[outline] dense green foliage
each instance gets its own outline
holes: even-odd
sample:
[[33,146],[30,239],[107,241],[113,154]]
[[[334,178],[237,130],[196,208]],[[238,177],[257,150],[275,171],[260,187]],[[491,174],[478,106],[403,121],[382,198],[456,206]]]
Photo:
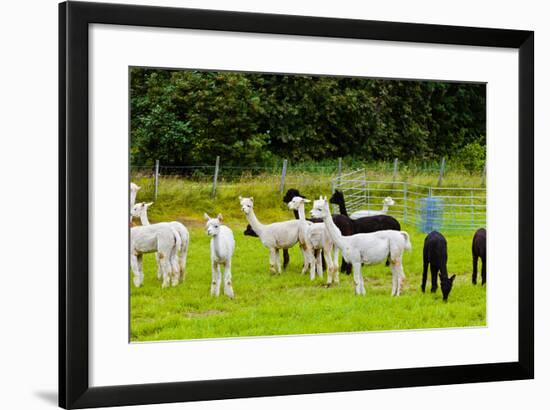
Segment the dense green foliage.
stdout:
[[249,165],[265,164],[282,157],[295,161],[326,159],[344,157],[371,161],[398,158],[402,161],[418,161],[457,156],[462,148],[470,143],[485,147],[485,85],[418,81],[406,81],[354,78],[217,72],[177,71],[131,68],[131,152],[133,165],[148,165],[158,158],[165,165],[196,165],[213,162],[215,155],[221,155],[225,165]]

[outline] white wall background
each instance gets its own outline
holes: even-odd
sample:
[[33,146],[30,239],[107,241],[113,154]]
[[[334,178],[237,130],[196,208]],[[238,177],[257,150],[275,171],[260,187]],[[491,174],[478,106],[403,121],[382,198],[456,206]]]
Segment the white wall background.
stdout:
[[[57,371],[57,2],[53,0],[28,0],[17,2],[4,2],[1,6],[0,43],[1,47],[0,84],[0,214],[6,221],[0,229],[1,268],[0,297],[0,407],[11,409],[39,409],[56,407]],[[502,409],[530,408],[539,409],[548,407],[546,389],[550,382],[550,356],[546,347],[550,342],[550,328],[546,319],[550,304],[546,293],[550,280],[544,268],[545,232],[550,226],[541,213],[550,197],[545,177],[550,174],[550,162],[546,160],[550,145],[546,136],[550,131],[547,112],[550,107],[542,90],[549,90],[550,56],[550,31],[544,2],[527,0],[521,2],[465,0],[458,2],[390,0],[374,2],[307,0],[207,0],[127,1],[120,2],[248,11],[459,25],[526,29],[535,30],[536,54],[536,195],[538,222],[536,233],[536,310],[536,379],[531,381],[311,395],[152,406],[142,408],[230,409],[331,408],[362,409],[366,407],[448,409],[478,408],[485,406]]]

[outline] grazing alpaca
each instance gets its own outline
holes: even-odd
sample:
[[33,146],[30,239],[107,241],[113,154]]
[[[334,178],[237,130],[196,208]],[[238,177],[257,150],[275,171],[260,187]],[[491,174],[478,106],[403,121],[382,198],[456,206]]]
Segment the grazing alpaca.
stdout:
[[156,252],[158,256],[158,260],[159,269],[163,278],[162,288],[168,287],[171,281],[173,286],[176,286],[179,280],[179,267],[176,258],[177,249],[181,246],[181,240],[179,235],[173,227],[167,223],[152,224],[154,225],[133,227],[130,231],[130,255],[131,267],[134,275],[133,282],[136,287],[140,287],[143,282],[144,277],[142,261],[142,254]]
[[[388,215],[376,215],[372,216],[364,217],[354,220],[355,219],[350,219],[353,229],[353,233],[369,233],[384,230],[392,230],[401,231],[400,223],[394,218]],[[343,192],[336,190],[329,200],[330,203],[337,204],[342,215],[347,216],[347,212]],[[352,266],[344,264],[344,260],[342,263],[342,269],[344,269]],[[389,259],[385,264],[389,267]]]
[[412,249],[408,233],[404,231],[397,231],[387,230],[370,233],[362,233],[344,237],[334,223],[330,213],[329,204],[325,197],[315,201],[313,206],[314,210],[322,216],[330,236],[336,246],[341,249],[344,257],[348,263],[352,263],[353,269],[355,288],[356,295],[365,295],[364,281],[361,272],[361,267],[362,263],[369,265],[385,262],[390,255],[390,264],[392,275],[392,296],[399,296],[401,291],[402,282],[405,277],[402,264],[402,258],[404,251]]
[[299,219],[302,224],[301,229],[305,238],[307,249],[307,254],[310,259],[310,279],[315,280],[315,270],[320,278],[323,276],[323,269],[321,259],[321,252],[313,253],[317,251],[323,250],[325,261],[328,268],[327,279],[327,284],[331,284],[334,276],[335,283],[339,282],[338,276],[334,271],[334,265],[331,257],[333,246],[324,223],[308,223],[305,217],[305,213],[304,204],[311,201],[298,196],[292,199],[288,204],[289,209],[298,211]]
[[424,242],[423,257],[422,292],[425,292],[427,277],[428,264],[430,267],[432,284],[431,289],[432,294],[437,291],[437,283],[438,271],[441,284],[441,289],[443,296],[443,300],[447,301],[449,295],[452,289],[453,283],[456,275],[452,275],[449,279],[447,269],[447,243],[445,237],[440,233],[436,231],[433,231],[427,235]]
[[262,224],[257,218],[253,210],[253,198],[239,197],[241,208],[248,222],[253,230],[259,237],[263,245],[269,249],[270,253],[270,271],[277,274],[281,274],[281,268],[279,256],[279,250],[290,248],[299,242],[299,237],[300,221],[294,220],[273,223],[266,225]]
[[231,259],[235,249],[235,241],[231,229],[225,225],[221,225],[222,219],[221,213],[215,218],[210,218],[205,212],[204,216],[206,220],[206,230],[208,235],[212,238],[210,243],[211,255],[212,278],[211,289],[211,295],[218,297],[220,293],[221,277],[221,265],[224,265],[224,294],[230,298],[234,298],[234,292],[232,286]]
[[472,283],[475,285],[477,282],[478,258],[481,258],[482,264],[481,276],[482,280],[482,285],[486,283],[486,228],[480,228],[475,232],[472,243],[472,250],[473,268]]
[[[289,254],[288,249],[283,249],[283,269],[284,271],[287,267],[289,263],[290,257],[289,259]],[[250,225],[251,224],[247,224],[247,226],[243,233],[245,236],[258,237],[258,236],[254,231]]]
[[383,206],[382,210],[378,211],[372,210],[364,210],[356,211],[349,216],[353,219],[358,219],[363,217],[367,217],[377,215],[383,215],[387,213],[389,208],[389,206],[391,206],[395,204],[394,200],[390,197],[386,197],[383,202]]
[[[180,245],[177,250],[179,253],[178,258],[179,270],[182,280],[185,280],[186,272],[186,262],[190,238],[188,230],[182,223],[175,221],[171,222],[167,222],[178,234],[180,238]],[[131,217],[136,217],[140,218],[142,226],[146,226],[150,225],[147,214],[148,208],[153,202],[149,203],[138,203],[132,208]],[[162,273],[160,269],[159,258],[158,253],[156,256],[158,269],[157,276],[158,280],[162,277]]]
[[[132,182],[130,184],[130,210],[134,207],[136,198],[137,197],[137,193],[141,188],[136,184]],[[132,216],[130,214],[130,225],[132,221]]]

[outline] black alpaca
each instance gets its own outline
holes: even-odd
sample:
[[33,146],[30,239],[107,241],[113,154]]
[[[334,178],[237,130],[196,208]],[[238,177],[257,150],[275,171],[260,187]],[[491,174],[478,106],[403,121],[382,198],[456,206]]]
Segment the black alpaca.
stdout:
[[[289,258],[289,254],[288,249],[283,249],[283,269],[286,269],[290,259]],[[245,234],[243,235],[254,237],[258,237],[258,236],[249,224],[248,224],[246,228],[243,233]]]
[[447,243],[445,237],[440,233],[436,231],[433,231],[427,235],[424,242],[423,257],[422,292],[425,292],[427,276],[428,265],[430,265],[431,277],[432,284],[431,289],[432,293],[436,292],[438,285],[437,286],[438,271],[441,284],[441,289],[443,296],[443,300],[447,301],[449,295],[452,289],[453,283],[456,275],[452,275],[449,279],[447,271]]
[[[333,217],[334,224],[338,227],[343,236],[348,236],[353,234],[353,222],[349,217],[335,214]],[[290,188],[286,193],[283,198],[283,202],[286,203],[290,202],[294,197],[299,196],[308,199],[303,195],[296,189]],[[342,258],[341,271],[347,274],[351,274],[351,270],[352,266],[347,264]],[[315,223],[321,223],[324,221],[320,218],[307,218],[308,221]],[[298,211],[294,210],[295,219],[299,219]],[[325,259],[322,257],[323,269],[326,269],[325,263]]]
[[486,228],[480,228],[475,232],[472,243],[472,250],[473,268],[472,283],[475,285],[477,282],[478,258],[481,258],[482,264],[481,273],[482,285],[486,283]]
[[[353,228],[352,234],[363,233],[369,233],[384,230],[394,230],[401,231],[400,223],[394,218],[388,215],[378,215],[360,218],[356,220],[349,218],[345,204],[345,200],[342,191],[336,190],[331,197],[329,201],[331,203],[339,206],[340,214],[348,219]],[[348,265],[342,258],[342,271],[346,271],[347,274],[351,273],[351,265]],[[385,265],[389,267],[389,259]],[[343,232],[342,235],[347,236]]]

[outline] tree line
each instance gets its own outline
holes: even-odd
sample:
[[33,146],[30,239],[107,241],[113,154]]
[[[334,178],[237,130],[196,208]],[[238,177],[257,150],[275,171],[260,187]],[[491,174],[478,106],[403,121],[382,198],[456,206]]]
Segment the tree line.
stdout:
[[279,158],[287,158],[295,162],[347,157],[368,161],[388,160],[397,157],[402,161],[423,161],[443,157],[469,157],[471,151],[484,157],[486,128],[486,93],[484,84],[391,80],[343,77],[192,71],[178,71],[138,68],[130,68],[131,135],[131,160],[133,165],[150,165],[158,158],[164,165],[190,165],[211,164],[217,155],[221,156],[225,165],[253,166],[271,163]]

